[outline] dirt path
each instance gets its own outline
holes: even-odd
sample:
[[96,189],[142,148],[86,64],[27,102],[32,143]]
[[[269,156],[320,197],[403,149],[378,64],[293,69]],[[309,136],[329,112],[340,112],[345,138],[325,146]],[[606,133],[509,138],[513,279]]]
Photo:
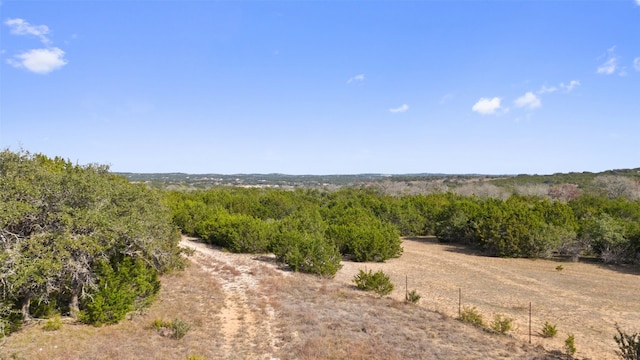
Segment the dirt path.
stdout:
[[[511,334],[523,341],[529,341],[529,303],[532,303],[532,344],[542,344],[545,348],[561,350],[569,334],[574,334],[577,350],[576,356],[597,359],[616,359],[614,352],[617,348],[613,340],[615,322],[631,333],[637,331],[640,324],[640,275],[626,272],[620,268],[608,268],[593,264],[521,259],[507,259],[479,256],[462,247],[440,244],[435,239],[427,238],[403,240],[404,252],[401,257],[381,264],[364,264],[345,262],[336,279],[349,284],[358,270],[366,267],[373,270],[382,269],[390,275],[396,287],[392,296],[400,300],[404,298],[406,278],[410,289],[416,289],[422,295],[421,306],[457,317],[459,288],[462,290],[462,305],[476,306],[488,323],[497,314],[507,315],[515,319],[516,328]],[[558,336],[552,339],[543,338],[538,334],[545,321],[557,324]],[[557,265],[562,265],[563,270],[556,270]]]
[[195,250],[194,256],[190,256],[192,261],[213,276],[220,283],[225,295],[220,314],[221,333],[224,337],[223,351],[226,359],[245,359],[249,358],[274,359],[272,354],[276,353],[278,344],[278,333],[275,316],[275,311],[266,298],[257,289],[260,279],[260,275],[273,271],[274,266],[254,260],[255,255],[237,254],[227,253],[213,248],[193,238],[183,237],[181,246]]

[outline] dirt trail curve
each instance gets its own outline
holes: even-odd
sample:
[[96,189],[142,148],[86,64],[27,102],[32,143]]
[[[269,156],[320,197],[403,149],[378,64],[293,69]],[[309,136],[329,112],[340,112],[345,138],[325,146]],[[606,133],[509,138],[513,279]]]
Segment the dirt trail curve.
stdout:
[[194,263],[209,273],[220,283],[225,295],[224,302],[221,306],[220,319],[221,332],[224,337],[223,351],[226,359],[277,359],[273,354],[277,353],[279,341],[275,311],[264,294],[260,294],[259,287],[261,277],[273,272],[274,265],[254,260],[255,255],[227,253],[211,247],[195,238],[183,237],[180,245],[195,251],[191,259]]

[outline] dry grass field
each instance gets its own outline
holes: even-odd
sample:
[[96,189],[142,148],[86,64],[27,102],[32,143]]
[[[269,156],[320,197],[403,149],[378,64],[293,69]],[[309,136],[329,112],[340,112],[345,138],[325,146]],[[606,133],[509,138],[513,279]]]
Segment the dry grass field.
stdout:
[[[58,331],[43,331],[43,323],[35,323],[8,337],[0,349],[0,359],[186,359],[191,356],[207,359],[544,359],[564,359],[559,351],[568,333],[575,334],[578,358],[615,359],[614,322],[629,330],[640,325],[640,276],[619,268],[611,269],[592,264],[564,263],[562,272],[555,269],[559,262],[488,258],[474,255],[463,248],[439,244],[432,239],[404,239],[404,255],[380,265],[344,262],[344,267],[332,281],[279,269],[272,257],[227,253],[187,238],[182,245],[195,249],[188,270],[163,277],[163,286],[158,299],[145,313],[135,315],[117,325],[96,328],[67,321]],[[477,307],[489,322],[495,312],[515,318],[516,329],[508,336],[497,335],[456,321],[459,287],[462,291],[464,304]],[[355,289],[350,281],[358,270],[365,267],[375,270],[379,268],[390,274],[397,288],[391,295],[382,299]],[[176,317],[191,325],[191,330],[180,340],[162,336],[151,325],[155,319],[172,320]],[[556,339],[544,339],[534,333],[532,346],[528,344],[528,307],[530,300],[533,304],[533,329],[537,333],[545,320],[557,323],[559,334]],[[409,288],[418,290],[422,298],[417,306],[403,303],[405,278],[409,278]]]

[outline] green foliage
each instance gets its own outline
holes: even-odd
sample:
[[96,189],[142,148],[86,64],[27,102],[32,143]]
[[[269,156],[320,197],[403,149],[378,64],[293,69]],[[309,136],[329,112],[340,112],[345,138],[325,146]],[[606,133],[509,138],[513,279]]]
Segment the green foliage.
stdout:
[[43,328],[43,330],[48,331],[54,331],[59,330],[62,326],[62,322],[59,314],[55,314],[52,318],[47,319],[44,323]]
[[191,325],[179,318],[175,318],[173,321],[169,321],[162,319],[157,318],[152,323],[152,328],[154,329],[163,336],[168,336],[174,339],[178,340],[183,338],[191,329]]
[[621,359],[626,360],[636,360],[640,359],[640,333],[629,334],[621,330],[618,324],[616,322],[615,327],[618,334],[614,335],[614,339],[619,348],[616,353]]
[[152,323],[152,327],[157,331],[159,331],[164,328],[171,328],[172,324],[171,321],[168,321],[160,318],[156,318]]
[[218,210],[214,218],[205,222],[201,223],[197,226],[200,237],[209,242],[222,247],[232,252],[245,253],[264,253],[268,251],[268,246],[276,228],[273,223],[261,220],[248,215],[238,214],[230,214],[224,210]]
[[[53,158],[21,151],[16,153],[5,150],[0,152],[0,239],[3,245],[0,254],[0,302],[10,308],[11,315],[21,308],[24,320],[32,316],[31,311],[44,314],[46,305],[52,307],[45,312],[77,314],[80,297],[85,308],[91,301],[89,295],[96,292],[100,283],[99,264],[104,259],[128,257],[143,262],[158,272],[170,271],[184,265],[179,246],[179,233],[170,220],[170,214],[159,193],[140,185],[131,184],[126,179],[113,175],[106,166],[98,165],[79,166],[60,158]],[[6,324],[8,315],[0,314]]]
[[98,326],[115,323],[123,319],[128,312],[147,306],[160,289],[160,283],[157,276],[157,271],[140,260],[134,260],[128,256],[121,259],[116,258],[110,262],[102,261],[97,264],[97,273],[100,279],[97,289],[83,301],[80,321]]
[[594,252],[604,263],[629,262],[640,262],[640,202],[621,198],[610,199],[602,196],[583,196],[569,203],[580,222],[578,234],[588,245],[588,249]]
[[541,336],[545,338],[551,338],[556,336],[557,334],[557,328],[556,324],[552,324],[547,321],[545,321],[541,331]]
[[186,357],[185,360],[205,360],[205,358],[204,356],[196,355],[190,355]]
[[570,334],[565,340],[564,344],[564,348],[565,352],[569,355],[574,355],[576,351],[575,342],[575,338],[573,334]]
[[495,314],[493,320],[488,326],[493,330],[501,334],[505,334],[512,329],[514,319],[499,314]]
[[483,215],[478,226],[480,239],[479,244],[488,254],[510,257],[547,257],[563,243],[576,237],[577,222],[569,206],[559,202],[551,202],[547,200],[518,196],[512,196],[505,201],[489,199],[483,203]]
[[470,307],[464,306],[461,312],[459,319],[460,321],[471,324],[475,326],[484,327],[485,325],[483,316],[479,312],[475,307]]
[[290,266],[292,270],[314,274],[329,278],[333,278],[340,267],[341,256],[336,246],[323,239],[322,235],[315,233],[304,233],[294,230],[285,230],[275,237],[276,238],[270,246],[278,261],[283,262]]
[[398,230],[391,224],[376,217],[370,209],[350,203],[346,200],[340,199],[334,204],[329,204],[328,208],[323,209],[329,224],[326,234],[327,238],[335,244],[343,255],[351,256],[353,260],[361,262],[372,261],[381,262],[391,258],[400,256],[402,252],[401,241]]
[[408,292],[405,297],[405,301],[410,303],[415,304],[421,299],[421,296],[415,289]]
[[390,277],[381,270],[379,270],[374,273],[370,270],[366,272],[360,269],[358,274],[354,276],[353,281],[356,284],[357,288],[366,291],[373,291],[382,297],[382,296],[390,294],[393,290],[394,286],[390,279]]
[[479,240],[478,225],[481,215],[481,206],[482,202],[478,199],[470,197],[466,198],[457,197],[452,195],[449,198],[443,209],[437,216],[437,222],[435,226],[435,233],[440,242],[449,242],[467,244],[477,244]]
[[173,331],[172,338],[177,339],[177,340],[181,339],[188,333],[191,328],[191,325],[185,322],[179,318],[177,318],[172,321],[171,326],[171,327]]

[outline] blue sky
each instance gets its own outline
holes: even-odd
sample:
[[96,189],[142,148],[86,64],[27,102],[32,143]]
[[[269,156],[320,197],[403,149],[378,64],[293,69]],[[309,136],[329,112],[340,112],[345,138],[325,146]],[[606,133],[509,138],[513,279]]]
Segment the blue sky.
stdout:
[[1,1],[0,10],[0,147],[64,157],[74,162],[110,164],[113,171],[138,172],[337,174],[374,173],[422,173],[545,174],[575,171],[593,171],[640,167],[640,0],[594,1],[285,1]]

